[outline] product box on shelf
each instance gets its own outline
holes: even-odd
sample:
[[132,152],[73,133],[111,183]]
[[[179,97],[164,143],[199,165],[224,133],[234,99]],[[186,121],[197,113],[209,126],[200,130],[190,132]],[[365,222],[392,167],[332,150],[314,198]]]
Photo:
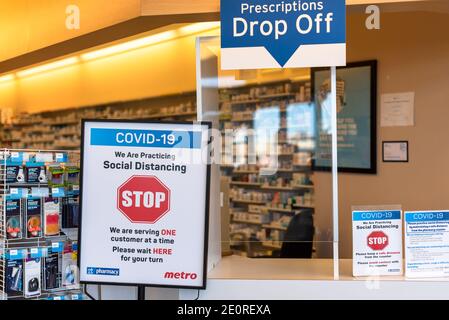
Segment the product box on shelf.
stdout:
[[5,201],[6,203],[5,207],[6,213],[5,211],[6,221],[6,227],[7,239],[21,239],[23,234],[22,229],[22,201],[20,198],[16,198],[6,197]]
[[44,164],[40,165],[36,164],[27,164],[26,168],[25,166],[26,172],[26,182],[29,183],[45,183],[47,182],[46,169]]
[[50,187],[64,187],[64,168],[59,165],[52,165],[48,167],[49,178],[48,179],[48,183]]
[[24,270],[23,260],[17,260],[8,259],[6,262],[6,286],[5,290],[8,296],[23,296],[23,268]]
[[43,211],[44,223],[44,236],[54,236],[60,234],[60,222],[61,206],[59,198],[48,197],[44,199]]
[[73,244],[68,246],[64,248],[64,251],[62,257],[62,285],[69,289],[74,289],[79,288],[79,276],[77,264],[77,246]]
[[44,264],[45,273],[44,277],[45,283],[45,288],[46,290],[50,290],[60,288],[60,254],[58,253],[50,253],[44,260]]
[[25,258],[24,277],[24,295],[26,298],[38,296],[41,294],[41,258]]
[[42,220],[41,216],[42,204],[42,199],[40,198],[30,196],[25,199],[25,222],[27,238],[38,238],[42,236]]

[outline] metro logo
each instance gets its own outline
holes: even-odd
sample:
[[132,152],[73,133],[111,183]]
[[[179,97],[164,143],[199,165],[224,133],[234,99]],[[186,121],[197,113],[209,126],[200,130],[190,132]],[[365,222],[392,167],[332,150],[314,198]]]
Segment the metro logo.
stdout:
[[164,278],[169,279],[174,279],[189,280],[193,280],[197,279],[197,274],[195,273],[176,272],[175,272],[167,272],[164,274]]

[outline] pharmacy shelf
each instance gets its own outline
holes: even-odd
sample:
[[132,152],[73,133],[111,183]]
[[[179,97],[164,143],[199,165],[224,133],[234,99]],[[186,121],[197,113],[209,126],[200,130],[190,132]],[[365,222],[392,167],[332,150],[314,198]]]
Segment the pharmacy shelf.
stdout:
[[292,169],[277,169],[277,172],[287,173],[291,173],[295,171]]
[[235,181],[231,181],[230,184],[233,185],[241,186],[256,187],[260,187],[261,185],[261,183],[244,182]]
[[260,95],[259,98],[261,100],[265,99],[282,98],[294,96],[297,94],[295,93],[280,93],[276,94],[272,94]]
[[314,189],[314,185],[296,185],[292,187],[295,189]]
[[262,190],[273,191],[294,191],[298,189],[291,187],[273,186],[262,186],[261,188]]
[[286,231],[287,229],[288,228],[284,227],[273,225],[265,224],[261,226],[266,229],[271,229],[283,231]]
[[5,139],[0,139],[2,142],[19,142],[23,140],[19,139],[13,139],[7,138]]
[[236,122],[253,122],[254,120],[253,118],[249,119],[235,119],[233,118],[229,121]]
[[236,170],[232,173],[239,174],[259,174],[259,171],[255,170],[246,170],[248,171],[240,170]]
[[266,215],[269,213],[267,212],[259,212],[249,211],[246,213],[250,214],[259,215]]
[[315,206],[311,205],[304,205],[298,204],[294,204],[293,206],[294,208],[307,209],[315,209]]
[[271,211],[285,213],[295,213],[298,212],[292,209],[279,208],[273,207],[268,206],[268,207],[264,208],[268,211]]
[[257,212],[249,211],[249,210],[245,212],[239,211],[229,213],[231,214],[231,215],[236,213],[240,214],[244,214],[259,215],[265,215],[269,213],[265,212]]
[[261,224],[263,223],[259,222],[244,220],[234,220],[236,219],[232,220],[232,223],[237,223],[248,224],[259,225],[263,225]]
[[262,205],[265,204],[265,201],[246,200],[231,199],[232,202],[236,203],[253,204],[258,204]]
[[292,156],[295,154],[293,153],[278,153],[277,156],[287,157],[288,156]]
[[46,123],[46,125],[51,126],[55,126],[72,125],[79,124],[80,122],[80,120],[78,119],[76,120],[70,120],[60,121],[50,122]]
[[237,105],[248,104],[252,104],[260,102],[260,99],[251,99],[247,100],[235,101],[230,101],[229,104],[232,105]]
[[283,247],[279,244],[276,244],[271,241],[262,241],[262,244],[264,247],[271,248],[279,250]]
[[136,119],[143,119],[141,118],[148,119],[167,118],[173,117],[193,116],[197,114],[196,110],[191,112],[176,113],[170,114],[157,114],[145,116],[135,116]]

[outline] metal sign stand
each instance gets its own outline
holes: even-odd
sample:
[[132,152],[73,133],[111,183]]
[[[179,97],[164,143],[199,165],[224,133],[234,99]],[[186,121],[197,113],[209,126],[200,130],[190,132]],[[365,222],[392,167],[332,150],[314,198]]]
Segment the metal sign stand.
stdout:
[[145,293],[146,289],[146,286],[144,285],[138,285],[137,288],[137,300],[139,301],[146,300],[145,297],[146,297]]
[[334,65],[331,69],[331,91],[332,113],[331,117],[332,129],[332,163],[333,207],[333,250],[334,272],[334,280],[339,280],[339,212],[338,189],[338,152],[337,125],[337,99],[336,68]]

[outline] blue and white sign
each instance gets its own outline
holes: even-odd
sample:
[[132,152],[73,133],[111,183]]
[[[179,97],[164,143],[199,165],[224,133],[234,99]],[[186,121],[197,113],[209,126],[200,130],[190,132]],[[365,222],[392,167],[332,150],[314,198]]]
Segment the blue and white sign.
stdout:
[[402,248],[402,214],[401,210],[391,210],[367,211],[361,210],[352,212],[353,238],[353,276],[360,276],[401,275],[403,271]]
[[437,277],[449,277],[449,211],[416,211],[414,212],[405,212],[405,249],[406,271],[406,277],[414,278]]
[[204,288],[206,281],[207,201],[208,191],[208,162],[210,133],[208,123],[161,123],[97,120],[87,120],[83,122],[82,151],[82,182],[80,186],[81,202],[81,217],[79,244],[79,271],[81,283],[138,284],[175,287]]
[[222,70],[247,69],[282,68],[316,67],[323,66],[342,66],[346,64],[346,11],[345,0],[221,0],[221,52]]

